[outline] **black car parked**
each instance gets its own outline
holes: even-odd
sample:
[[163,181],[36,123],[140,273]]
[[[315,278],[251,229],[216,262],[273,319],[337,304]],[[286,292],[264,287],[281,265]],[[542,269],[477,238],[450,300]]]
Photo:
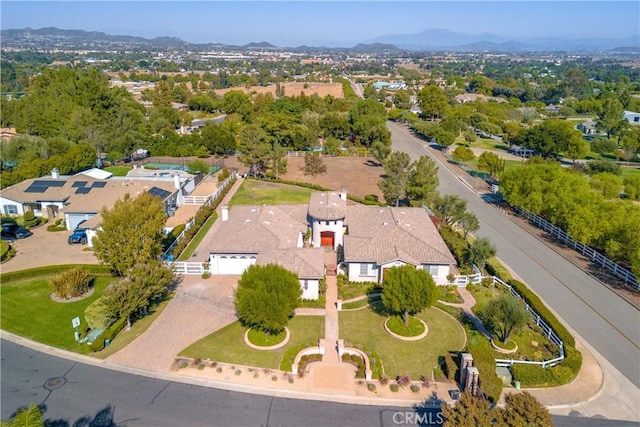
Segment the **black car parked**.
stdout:
[[20,226],[15,223],[8,222],[2,224],[2,240],[10,240],[21,239],[26,238],[32,235],[33,233],[24,227]]

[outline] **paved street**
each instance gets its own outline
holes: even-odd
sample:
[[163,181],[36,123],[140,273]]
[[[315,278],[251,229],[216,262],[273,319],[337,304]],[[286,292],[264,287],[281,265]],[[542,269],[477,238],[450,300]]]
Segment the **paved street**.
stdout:
[[[486,202],[469,188],[467,184],[447,170],[443,162],[436,160],[439,167],[440,191],[445,194],[457,194],[468,200],[468,206],[478,217],[481,226],[476,235],[488,237],[497,247],[499,257],[545,301],[558,317],[618,370],[624,377],[618,378],[618,384],[625,392],[617,397],[625,403],[625,407],[640,418],[640,388],[640,326],[638,310],[606,287],[559,255],[545,244],[525,231],[498,210]],[[390,123],[389,127],[392,132],[393,148],[407,152],[413,159],[426,154],[436,158],[424,145],[424,141],[416,139],[401,125]]]
[[[3,339],[0,343],[2,356],[0,394],[2,406],[0,415],[4,421],[18,408],[33,402],[43,406],[45,419],[51,425],[76,425],[83,421],[82,425],[162,427],[187,426],[191,427],[232,426],[377,426],[384,427],[415,424],[406,420],[416,420],[413,409],[384,406],[351,405],[324,401],[329,396],[310,396],[310,401],[245,393],[205,387],[115,371],[60,358],[26,348]],[[577,416],[554,416],[554,424],[559,427],[636,427],[639,423],[584,418]]]

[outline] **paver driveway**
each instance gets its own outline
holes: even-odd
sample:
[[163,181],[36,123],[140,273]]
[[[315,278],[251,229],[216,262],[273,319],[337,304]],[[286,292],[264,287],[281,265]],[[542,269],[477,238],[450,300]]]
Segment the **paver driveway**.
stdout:
[[160,371],[169,371],[175,356],[187,346],[236,320],[233,298],[233,293],[240,276],[213,276],[207,279],[193,275],[191,276],[182,276],[182,282],[177,286],[175,295],[161,314],[145,332],[126,347],[108,358],[112,362],[135,367]]
[[32,229],[33,235],[27,238],[17,240],[11,244],[16,250],[16,255],[11,259],[3,263],[0,267],[0,271],[4,273],[42,266],[66,264],[99,264],[92,250],[85,250],[88,246],[78,244],[68,245],[67,240],[72,231],[48,232],[45,224],[37,228]]

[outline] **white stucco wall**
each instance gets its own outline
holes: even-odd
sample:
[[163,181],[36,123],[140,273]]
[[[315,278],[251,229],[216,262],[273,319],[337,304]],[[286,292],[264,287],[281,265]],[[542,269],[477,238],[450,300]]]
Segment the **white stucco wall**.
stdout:
[[97,231],[92,229],[87,229],[86,231],[88,243],[87,244],[88,247],[93,247],[93,240],[97,235]]
[[333,249],[336,250],[338,246],[343,244],[344,234],[345,230],[344,225],[344,220],[342,219],[334,221],[335,220],[318,220],[313,218],[311,222],[312,231],[311,244],[315,247],[321,247],[321,232],[328,231],[334,232],[334,245]]
[[[366,275],[360,275],[360,263],[348,263],[348,273],[349,281],[360,282],[376,282],[381,283],[383,279],[383,270],[386,269],[406,265],[406,263],[399,261],[395,261],[381,266],[375,265],[375,270],[370,270],[370,274]],[[432,275],[436,284],[441,285],[446,285],[447,281],[446,277],[450,271],[450,265],[437,265],[437,273]],[[426,268],[422,265],[416,268]],[[426,271],[430,272],[427,265]]]
[[97,214],[83,213],[85,214],[75,213],[65,213],[64,215],[65,221],[65,225],[68,230],[73,230],[83,221],[87,220],[96,215]]
[[303,292],[302,299],[313,300],[317,300],[319,297],[319,280],[315,279],[300,279],[300,284]]
[[[11,200],[3,197],[0,197],[0,212],[2,215],[23,215],[24,213],[24,209],[21,203],[16,201]],[[5,209],[9,205],[14,205],[17,211],[15,214],[14,213],[10,213]]]

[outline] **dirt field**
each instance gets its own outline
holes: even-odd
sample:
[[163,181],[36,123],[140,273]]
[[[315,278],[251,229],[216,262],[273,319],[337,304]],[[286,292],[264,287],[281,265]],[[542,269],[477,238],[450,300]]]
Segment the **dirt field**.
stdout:
[[[283,83],[285,94],[285,96],[299,96],[301,92],[308,96],[313,95],[314,93],[321,97],[325,97],[327,95],[331,95],[336,98],[343,98],[344,96],[341,83],[327,83],[311,82],[307,83],[299,82],[289,82],[287,83]],[[273,84],[268,86],[252,86],[248,88],[244,87],[235,87],[224,89],[215,89],[215,93],[218,95],[222,95],[232,90],[240,90],[246,93],[266,93],[271,92],[275,97],[276,85]]]
[[[368,194],[376,194],[381,202],[384,198],[377,185],[383,173],[383,169],[373,158],[365,157],[323,157],[327,168],[327,173],[314,178],[305,175],[299,170],[304,164],[304,157],[287,157],[287,172],[281,179],[312,183],[337,190],[345,189],[348,193],[359,197],[363,197]],[[244,173],[247,168],[239,164],[235,157],[225,158],[225,167],[238,168],[239,173]]]

